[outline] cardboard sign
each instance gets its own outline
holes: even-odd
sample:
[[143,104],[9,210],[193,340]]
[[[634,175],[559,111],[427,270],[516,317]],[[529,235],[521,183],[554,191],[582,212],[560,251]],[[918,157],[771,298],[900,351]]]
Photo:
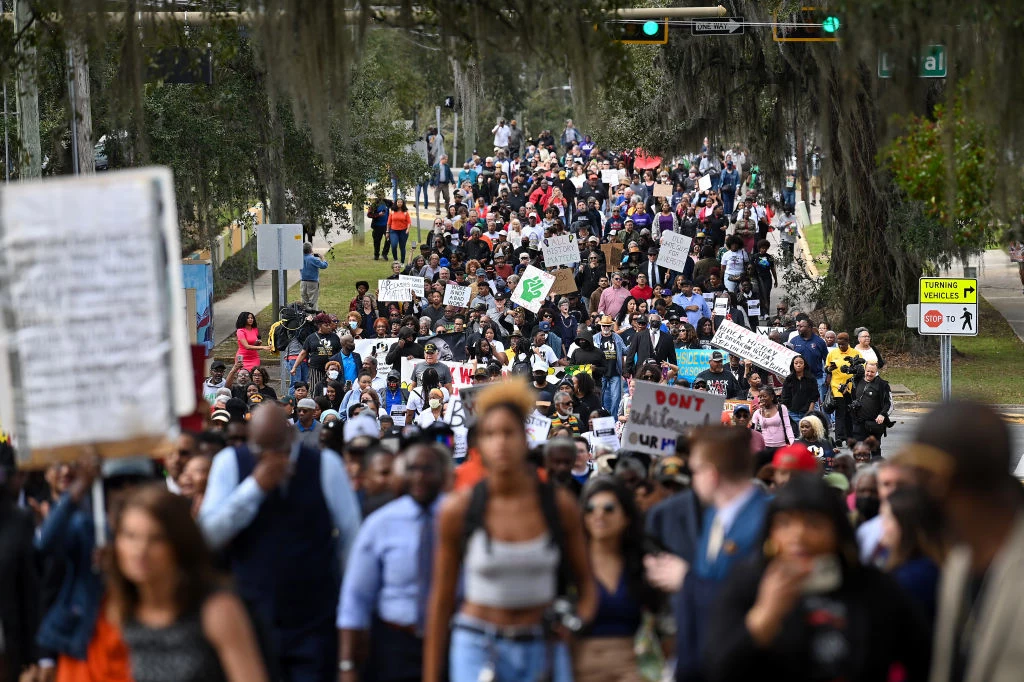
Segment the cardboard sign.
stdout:
[[561,266],[568,266],[580,262],[579,243],[575,235],[561,235],[544,239],[542,243],[542,250],[545,266],[549,268]]
[[564,268],[554,271],[555,281],[549,292],[550,295],[557,295],[575,292],[578,290],[574,279],[573,270],[569,268]]
[[412,292],[409,281],[381,279],[378,282],[378,301],[383,302],[410,302],[412,299]]
[[682,273],[687,263],[692,241],[691,237],[668,231],[662,233],[660,240],[660,246],[656,264],[678,273]]
[[677,437],[691,427],[719,422],[724,402],[724,396],[718,396],[702,391],[697,391],[643,381],[638,381],[635,386],[629,419],[623,432],[622,445],[625,449],[644,452],[660,456],[666,456],[674,454]]
[[712,185],[711,174],[707,174],[698,179],[698,191],[705,192],[710,190]]
[[690,349],[680,348],[676,350],[676,362],[678,369],[678,377],[687,379],[691,384],[698,374],[708,369],[711,356],[714,351],[703,349]]
[[552,419],[544,416],[535,411],[527,417],[525,426],[528,438],[528,446],[534,447],[542,444],[547,441],[551,427]]
[[601,182],[611,188],[617,187],[620,183],[620,175],[618,169],[603,169],[601,172]]
[[445,288],[445,292],[443,300],[444,305],[449,305],[461,308],[468,308],[472,295],[472,288],[468,286],[462,286],[450,283]]
[[178,417],[194,413],[196,394],[189,341],[173,180],[169,169],[156,167],[75,177],[66,176],[0,186],[0,346],[0,423],[11,435],[18,469],[44,468],[49,462],[78,460],[85,445],[95,446],[102,458],[146,455],[165,445]]
[[727,320],[720,325],[711,342],[715,346],[734,354],[741,358],[750,360],[756,365],[783,377],[789,376],[791,360],[799,354],[772,341],[765,336]]
[[606,262],[606,270],[609,272],[618,271],[624,248],[623,244],[615,243],[601,244],[601,249],[605,256]]
[[658,183],[654,185],[653,191],[654,197],[664,197],[668,198],[672,197],[673,187],[670,183]]
[[406,275],[399,275],[398,281],[408,283],[413,294],[420,297],[424,297],[424,278],[416,276]]
[[534,313],[538,313],[545,298],[548,294],[555,281],[555,276],[530,265],[523,273],[511,297],[512,302],[522,306]]

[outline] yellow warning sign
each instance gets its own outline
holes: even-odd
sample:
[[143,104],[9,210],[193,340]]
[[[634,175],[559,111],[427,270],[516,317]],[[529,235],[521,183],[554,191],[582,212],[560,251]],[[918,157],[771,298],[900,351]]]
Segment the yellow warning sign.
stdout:
[[977,280],[960,278],[920,278],[919,283],[920,304],[958,303],[971,304],[977,304]]

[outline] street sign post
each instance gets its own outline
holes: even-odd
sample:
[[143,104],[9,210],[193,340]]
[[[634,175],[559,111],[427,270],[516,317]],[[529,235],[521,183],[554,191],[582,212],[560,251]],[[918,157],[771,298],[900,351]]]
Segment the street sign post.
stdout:
[[[948,66],[946,46],[936,44],[926,46],[922,51],[920,58],[914,60],[918,67],[918,78],[943,78],[947,76]],[[893,69],[897,66],[887,52],[880,51],[878,55],[878,77],[884,79],[892,78]]]
[[726,35],[740,35],[744,33],[744,19],[741,15],[736,17],[725,17],[715,20],[710,19],[706,20],[695,20],[691,25],[691,31],[693,36]]
[[[303,244],[303,229],[301,224],[261,224],[256,226],[257,242],[257,267],[261,270],[278,270],[279,303],[282,308],[287,305],[287,270],[301,270],[304,261]],[[282,348],[280,352],[281,362],[281,387],[282,395],[286,395],[290,379],[285,358],[286,349]],[[273,311],[276,320],[280,314],[280,310]]]
[[961,278],[926,278],[919,279],[919,332],[924,335],[976,336],[978,331],[977,279]]

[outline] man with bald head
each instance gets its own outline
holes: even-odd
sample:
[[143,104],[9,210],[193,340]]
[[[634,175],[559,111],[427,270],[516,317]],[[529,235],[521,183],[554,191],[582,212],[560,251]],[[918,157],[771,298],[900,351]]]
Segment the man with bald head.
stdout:
[[340,456],[332,450],[320,450],[302,443],[284,410],[270,403],[255,410],[250,423],[247,442],[222,450],[214,459],[198,521],[211,548],[224,552],[240,595],[273,633],[282,678],[297,682],[332,679],[337,658],[337,639],[333,624],[338,600],[341,570],[362,517]]

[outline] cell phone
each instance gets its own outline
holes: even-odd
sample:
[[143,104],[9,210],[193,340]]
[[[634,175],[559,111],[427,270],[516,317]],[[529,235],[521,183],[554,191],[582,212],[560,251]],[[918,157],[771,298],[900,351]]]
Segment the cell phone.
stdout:
[[832,554],[818,556],[813,560],[811,572],[805,581],[801,589],[804,594],[822,594],[834,591],[842,584],[842,570],[837,557]]

